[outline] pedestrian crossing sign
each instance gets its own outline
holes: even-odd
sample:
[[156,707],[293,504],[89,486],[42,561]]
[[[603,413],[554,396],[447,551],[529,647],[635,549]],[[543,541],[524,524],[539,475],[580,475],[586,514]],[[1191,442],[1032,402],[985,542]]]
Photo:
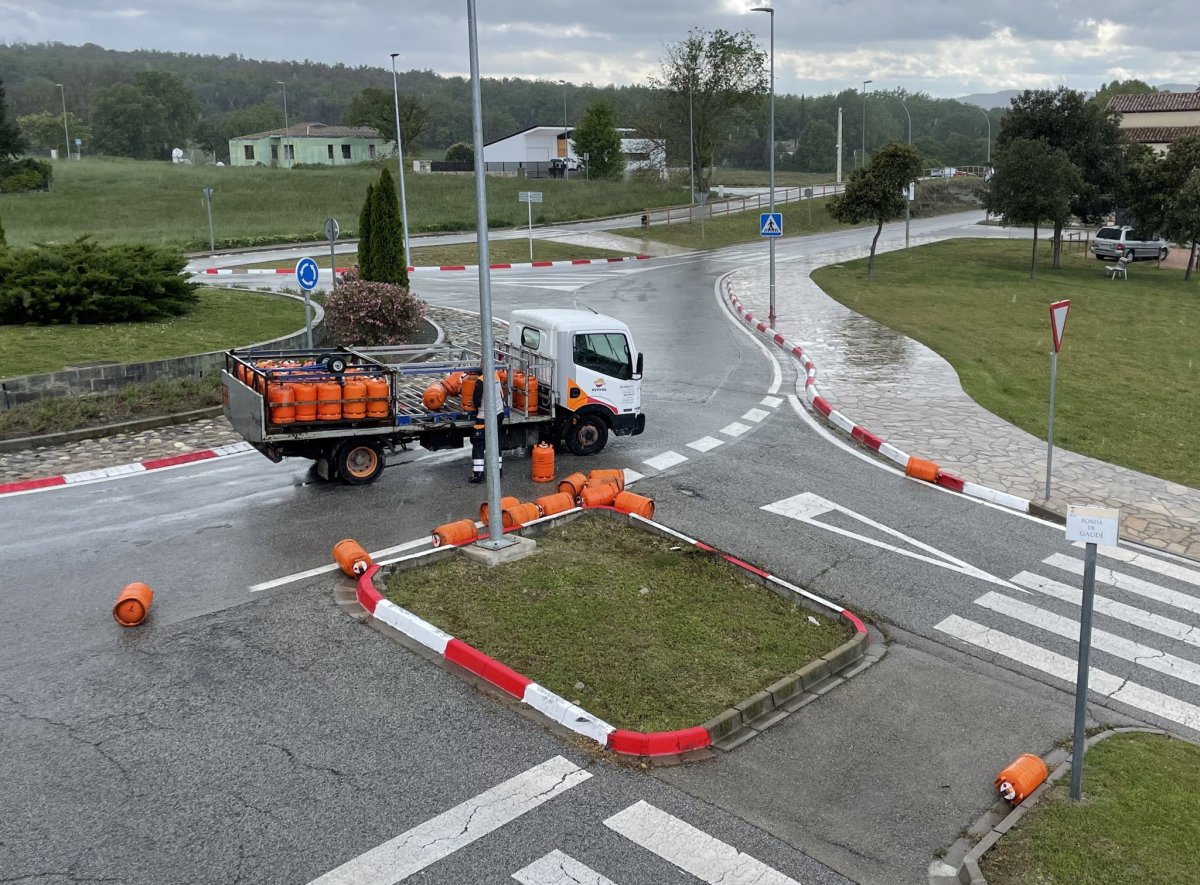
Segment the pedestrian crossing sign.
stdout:
[[777,212],[760,213],[760,236],[765,237],[782,237],[782,214]]

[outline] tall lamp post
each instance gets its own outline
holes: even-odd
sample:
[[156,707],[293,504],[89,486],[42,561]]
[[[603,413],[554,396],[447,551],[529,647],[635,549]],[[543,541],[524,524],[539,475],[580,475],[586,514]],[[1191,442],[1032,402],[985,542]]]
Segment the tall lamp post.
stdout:
[[693,72],[689,72],[689,142],[690,198],[689,203],[694,204],[696,199],[695,182],[694,132],[693,111]]
[[281,85],[283,92],[283,107],[285,120],[284,135],[281,146],[283,155],[282,159],[287,162],[287,153],[288,119],[286,89],[286,83],[283,81],[277,81],[277,85]]
[[[906,187],[905,199],[906,203],[906,229],[905,248],[909,248],[909,239],[911,208],[911,195]],[[908,124],[907,133],[907,143],[910,147],[912,143],[911,136],[911,115],[907,108],[906,101],[906,96],[899,99],[906,114]]]
[[866,115],[867,111],[867,94],[866,87],[874,82],[868,79],[863,81],[863,116],[862,149],[862,165],[866,166],[866,133],[867,119]]
[[60,94],[62,101],[64,132],[66,148],[66,157],[69,161],[71,152],[70,145],[70,140],[68,128],[68,121],[65,103],[65,88],[63,84],[55,84],[60,90]]
[[558,81],[563,87],[564,125],[564,134],[563,175],[564,179],[569,178],[569,168],[566,161],[570,152],[567,123],[567,82],[563,80]]
[[990,168],[991,162],[991,137],[990,118],[986,111],[981,107],[977,106],[977,107],[983,115],[987,124],[987,164]]
[[[752,11],[767,12],[770,17],[770,121],[769,129],[770,212],[775,213],[775,101],[774,78],[774,10],[772,6],[753,6]],[[776,322],[776,292],[775,237],[769,237],[769,327],[774,330]]]
[[393,80],[397,155],[403,235],[404,259],[406,270],[410,265],[409,231],[407,218],[406,203],[405,180],[399,107],[398,92],[398,85],[396,71],[396,59],[399,53],[391,53]]

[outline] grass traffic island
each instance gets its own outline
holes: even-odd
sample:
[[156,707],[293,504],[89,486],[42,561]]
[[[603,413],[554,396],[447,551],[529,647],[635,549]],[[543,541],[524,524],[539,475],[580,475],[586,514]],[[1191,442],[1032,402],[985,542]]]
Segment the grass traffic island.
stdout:
[[1123,734],[1104,739],[1087,750],[1084,768],[1084,799],[1077,804],[1069,798],[1070,776],[1060,778],[1029,812],[984,855],[980,865],[989,885],[1141,885],[1145,883],[1200,884],[1200,746],[1158,734]]
[[416,569],[391,573],[385,595],[393,602],[615,726],[647,733],[695,727],[846,642],[853,634],[836,615],[814,614],[759,586],[718,557],[673,538],[606,519],[576,519],[538,536],[536,555],[489,568],[459,555]]
[[[412,247],[412,260],[415,267],[434,267],[448,265],[474,265],[478,263],[477,244],[472,242],[439,246]],[[535,239],[533,261],[556,261],[573,259],[623,257],[631,253],[571,245],[567,243]],[[528,240],[524,239],[501,239],[489,241],[490,263],[530,263]],[[235,265],[234,270],[273,268],[295,266],[279,260]],[[351,267],[357,260],[357,253],[337,253],[338,267]],[[313,256],[320,268],[329,268],[330,261],[327,253]]]
[[1040,243],[1036,280],[1029,280],[1030,241],[958,239],[876,256],[874,277],[865,276],[866,259],[818,269],[812,278],[831,297],[851,309],[924,344],[952,364],[966,393],[984,408],[1042,440],[1047,431],[1051,337],[1048,306],[1056,300],[1072,301],[1058,364],[1054,443],[1064,449],[1200,489],[1200,463],[1193,454],[1200,368],[1195,346],[1200,337],[1200,299],[1196,282],[1184,282],[1182,270],[1155,267],[1155,262],[1136,262],[1128,268],[1128,280],[1109,280],[1102,265],[1081,249],[1064,255],[1062,269],[1051,269],[1048,243]]

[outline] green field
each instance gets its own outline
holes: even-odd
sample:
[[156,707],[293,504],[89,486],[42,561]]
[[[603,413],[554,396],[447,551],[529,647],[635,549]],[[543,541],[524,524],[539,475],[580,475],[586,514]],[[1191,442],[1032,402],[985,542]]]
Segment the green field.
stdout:
[[1109,281],[1102,265],[1080,251],[1064,256],[1062,270],[1050,269],[1049,244],[1041,243],[1037,279],[1030,281],[1028,241],[955,240],[876,256],[874,278],[865,276],[866,259],[819,269],[812,278],[837,301],[932,348],[954,367],[967,394],[990,412],[1044,440],[1048,416],[1050,330],[1048,304],[1067,298],[1072,304],[1058,367],[1054,442],[1065,449],[1200,489],[1200,462],[1195,457],[1195,431],[1200,410],[1200,367],[1196,342],[1200,340],[1200,288],[1183,280],[1183,272],[1140,261],[1128,269],[1128,280]]
[[1196,885],[1200,880],[1200,747],[1168,737],[1148,734],[1127,734],[1108,738],[1086,751],[1082,802],[1069,800],[1069,777],[1062,777],[1030,812],[985,855],[981,867],[990,885],[1146,885]]
[[[354,233],[368,184],[378,178],[381,165],[367,165],[294,170],[263,167],[196,167],[144,161],[95,159],[56,165],[53,189],[49,193],[0,194],[0,215],[10,246],[68,240],[87,234],[104,243],[142,242],[202,250],[208,248],[209,232],[202,187],[213,186],[213,228],[217,245],[251,245],[320,238],[325,218],[336,217],[347,234]],[[527,206],[516,199],[519,191],[537,190],[544,194],[544,202],[534,206],[534,223],[550,223],[644,211],[648,207],[686,203],[686,189],[657,184],[557,179],[533,180],[487,176],[488,220],[492,227],[522,226],[527,222]],[[465,175],[407,174],[405,181],[409,221],[412,232],[474,230],[476,217],[474,177]]]
[[[473,265],[478,263],[477,245],[473,242],[466,243],[413,247],[411,257],[415,267],[450,265]],[[616,257],[628,254],[552,241],[534,239],[533,260],[537,261]],[[489,241],[490,263],[525,263],[531,261],[528,241],[523,239],[506,239]],[[338,253],[336,264],[340,267],[351,267],[357,260],[357,253]],[[276,261],[237,265],[237,269],[254,268],[271,268],[289,265]],[[313,256],[321,268],[329,268],[330,262],[328,254]]]

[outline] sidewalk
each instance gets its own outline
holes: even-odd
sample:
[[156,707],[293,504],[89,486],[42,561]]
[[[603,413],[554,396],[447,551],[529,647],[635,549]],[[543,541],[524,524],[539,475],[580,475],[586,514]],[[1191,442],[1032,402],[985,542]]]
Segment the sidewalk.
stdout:
[[[953,367],[930,349],[833,301],[809,278],[815,268],[867,256],[870,235],[864,231],[861,246],[808,254],[777,265],[776,331],[802,347],[817,367],[817,383],[824,397],[846,416],[900,449],[932,461],[968,480],[1016,495],[1064,516],[1068,503],[1094,503],[1120,508],[1123,537],[1169,552],[1200,560],[1200,491],[1056,448],[1054,452],[1051,496],[1045,499],[1046,443],[986,411],[963,392]],[[758,318],[768,315],[768,268],[764,266],[736,272],[731,279],[734,293]],[[903,247],[903,225],[890,225],[881,237],[878,253]],[[935,237],[913,238],[913,245],[936,241]]]

